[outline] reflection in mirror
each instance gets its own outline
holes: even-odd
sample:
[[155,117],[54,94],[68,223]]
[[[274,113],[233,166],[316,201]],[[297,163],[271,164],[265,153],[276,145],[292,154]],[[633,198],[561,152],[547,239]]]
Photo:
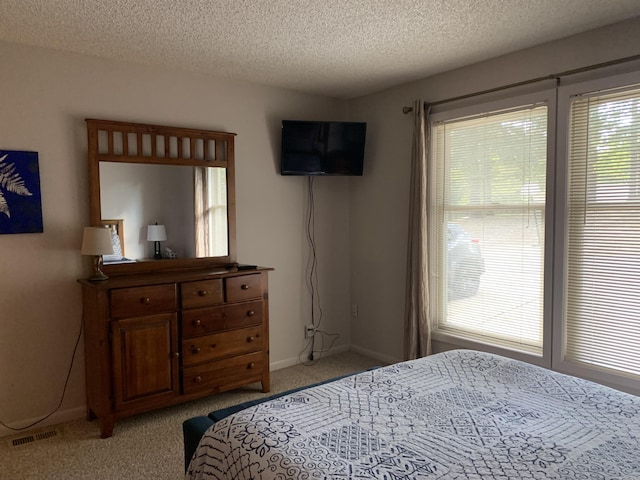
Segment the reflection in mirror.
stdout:
[[168,247],[180,258],[209,257],[225,256],[229,254],[228,242],[226,169],[217,167],[194,167],[113,162],[100,162],[100,189],[101,217],[123,219],[123,227],[126,232],[124,248],[128,258],[140,260],[153,258],[153,242],[147,242],[147,225],[158,223],[166,226],[167,238],[162,247]]
[[227,198],[227,188],[226,169],[211,167],[194,167],[194,195],[195,241],[196,257],[212,257],[228,255]]

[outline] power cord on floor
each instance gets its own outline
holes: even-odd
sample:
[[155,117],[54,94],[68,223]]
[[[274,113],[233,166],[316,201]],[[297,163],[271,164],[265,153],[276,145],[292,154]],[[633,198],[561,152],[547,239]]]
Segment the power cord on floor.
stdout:
[[21,431],[29,429],[42,422],[50,417],[59,410],[62,405],[67,389],[73,366],[82,334],[83,328],[82,321],[81,319],[79,331],[74,347],[70,363],[60,399],[56,407],[50,413],[26,426],[17,428],[9,426],[4,422],[0,420],[0,426],[13,431]]

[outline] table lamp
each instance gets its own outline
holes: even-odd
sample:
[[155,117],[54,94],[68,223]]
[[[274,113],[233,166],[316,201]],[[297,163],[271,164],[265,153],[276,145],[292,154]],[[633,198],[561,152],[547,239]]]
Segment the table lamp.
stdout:
[[158,225],[157,223],[154,225],[148,225],[147,232],[147,241],[154,241],[154,259],[161,259],[160,246],[160,242],[167,240],[166,229],[164,225]]
[[82,255],[89,255],[93,256],[93,276],[88,279],[92,281],[102,281],[108,278],[101,270],[103,259],[102,255],[114,253],[110,229],[102,227],[84,227],[83,238],[81,252]]

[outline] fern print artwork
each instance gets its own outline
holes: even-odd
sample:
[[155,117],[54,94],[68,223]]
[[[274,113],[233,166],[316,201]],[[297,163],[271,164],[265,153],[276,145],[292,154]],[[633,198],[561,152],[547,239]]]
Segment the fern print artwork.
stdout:
[[43,233],[43,228],[38,157],[38,152],[0,150],[0,234],[35,233]]

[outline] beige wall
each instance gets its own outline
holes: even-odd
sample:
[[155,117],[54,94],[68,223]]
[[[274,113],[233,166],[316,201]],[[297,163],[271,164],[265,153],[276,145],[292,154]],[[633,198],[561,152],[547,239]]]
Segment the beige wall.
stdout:
[[[85,117],[218,129],[237,133],[237,225],[239,261],[276,267],[270,278],[271,348],[272,368],[293,364],[304,345],[303,325],[309,321],[309,297],[306,287],[307,250],[305,229],[306,179],[278,175],[279,125],[280,119],[347,119],[368,122],[365,175],[357,178],[316,178],[316,237],[319,259],[319,284],[325,330],[342,334],[336,344],[339,350],[350,347],[388,361],[402,359],[402,349],[411,116],[402,114],[401,108],[417,98],[433,101],[581,66],[640,53],[640,20],[634,20],[347,102],[299,94],[290,91],[67,54],[0,43],[0,148],[39,151],[45,233],[0,236],[0,420],[16,427],[48,413],[57,405],[80,323],[80,290],[75,280],[89,271],[79,254],[82,227],[88,223]],[[48,423],[84,415],[84,371],[82,342],[62,408]],[[349,304],[358,304],[358,318],[349,319]]]
[[[169,71],[26,47],[0,42],[0,149],[33,150],[39,152],[44,224],[43,234],[0,235],[0,420],[16,428],[51,412],[59,401],[80,324],[81,312],[80,288],[75,279],[87,274],[88,266],[79,255],[82,227],[88,224],[85,117],[203,128],[236,132],[238,261],[276,267],[270,276],[271,364],[277,368],[295,363],[304,345],[303,325],[308,323],[308,296],[305,285],[306,252],[305,221],[305,178],[279,176],[279,122],[283,119],[345,119],[345,102],[250,84],[215,79],[201,75]],[[315,182],[317,243],[320,260],[319,277],[326,330],[342,334],[335,345],[344,349],[349,345],[348,280],[348,179],[328,178]],[[81,417],[84,413],[84,347],[81,342],[62,408],[47,423]],[[11,433],[0,427],[0,434]]]
[[624,57],[640,54],[640,18],[632,20],[453,71],[351,101],[349,105],[351,116],[368,123],[368,137],[365,176],[351,181],[351,250],[350,261],[351,283],[351,302],[359,305],[359,315],[351,323],[351,349],[373,353],[391,361],[403,359],[403,327],[407,224],[409,199],[408,194],[412,128],[412,115],[403,115],[402,106],[409,106],[418,98],[430,102],[493,88],[512,83]]

